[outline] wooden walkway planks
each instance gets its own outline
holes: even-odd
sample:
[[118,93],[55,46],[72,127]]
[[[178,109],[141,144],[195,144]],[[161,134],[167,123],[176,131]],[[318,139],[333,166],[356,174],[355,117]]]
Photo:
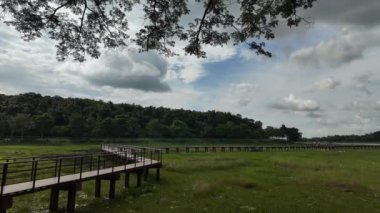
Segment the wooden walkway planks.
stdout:
[[33,188],[33,181],[15,184],[9,185],[4,186],[4,190],[3,195],[16,194],[19,192],[23,192],[28,191],[37,190],[41,188],[48,188],[55,185],[59,184],[63,184],[72,182],[76,182],[110,174],[125,172],[141,168],[149,167],[154,166],[160,163],[159,161],[149,159],[144,162],[139,162],[135,164],[128,164],[123,166],[119,166],[112,168],[103,169],[99,170],[95,170],[82,173],[82,176],[80,173],[69,175],[61,176],[60,178],[56,177],[39,180],[35,181],[35,185]]

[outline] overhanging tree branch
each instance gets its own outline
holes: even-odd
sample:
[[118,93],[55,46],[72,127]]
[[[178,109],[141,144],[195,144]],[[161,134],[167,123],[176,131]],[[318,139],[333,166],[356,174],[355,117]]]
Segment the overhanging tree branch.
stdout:
[[[76,60],[83,60],[86,53],[95,58],[100,56],[101,45],[107,48],[123,46],[131,40],[138,46],[140,51],[146,51],[150,49],[154,49],[167,55],[176,55],[171,48],[178,39],[187,43],[183,52],[201,57],[206,57],[206,53],[202,49],[202,45],[223,46],[233,39],[235,44],[250,42],[252,40],[272,40],[275,36],[273,30],[281,20],[287,20],[287,26],[297,26],[301,22],[311,23],[297,14],[297,10],[311,8],[316,0],[234,0],[241,9],[234,14],[230,14],[229,4],[222,0],[199,0],[195,2],[203,2],[204,10],[201,18],[197,18],[187,25],[183,23],[182,16],[190,13],[187,7],[189,0],[149,0],[147,5],[138,0],[122,0],[118,1],[102,0],[56,0],[52,1],[42,0],[0,0],[0,7],[4,13],[2,20],[19,31],[24,39],[28,41],[46,35],[57,42],[57,58],[63,60],[70,54]],[[144,18],[152,21],[144,23],[134,37],[131,37],[128,28],[127,12],[138,8],[132,7],[136,4],[144,5]],[[269,55],[262,48],[265,44],[252,42],[250,48],[255,49],[258,54]],[[239,32],[224,31],[224,28],[238,26]],[[73,47],[73,53],[67,52]],[[64,8],[64,13],[57,13]]]
[[87,0],[84,1],[85,3],[81,19],[81,23],[80,27],[79,34],[82,34],[82,31],[84,19],[87,8]]
[[209,0],[209,2],[208,2],[203,14],[203,16],[200,23],[196,36],[195,43],[197,43],[198,45],[199,41],[199,37],[203,26],[205,21],[205,19],[213,3],[213,0]]
[[65,3],[61,5],[54,9],[52,14],[48,17],[48,19],[47,23],[51,21],[52,19],[56,14],[59,10],[68,5],[73,2],[71,1],[73,0],[70,0]]

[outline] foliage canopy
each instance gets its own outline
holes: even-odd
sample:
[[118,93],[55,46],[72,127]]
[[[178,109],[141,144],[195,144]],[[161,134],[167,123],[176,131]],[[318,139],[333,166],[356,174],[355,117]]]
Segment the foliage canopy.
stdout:
[[[144,107],[128,104],[114,104],[110,102],[96,101],[87,99],[52,97],[31,93],[12,96],[0,95],[0,137],[31,137],[105,137],[109,138],[120,137],[142,137],[189,138],[193,137],[200,138],[238,138],[267,139],[275,135],[285,136],[290,128],[283,126],[282,129],[271,127],[271,131],[262,128],[262,122],[229,113],[214,111],[201,112],[179,109],[171,109],[160,107]],[[297,141],[300,137],[298,129],[294,128],[297,138],[288,138]]]
[[[196,0],[192,1],[184,0],[0,0],[0,5],[3,15],[0,19],[20,32],[24,40],[29,41],[46,34],[49,38],[57,41],[57,60],[63,60],[70,56],[79,61],[84,61],[88,55],[97,59],[101,53],[101,48],[111,48],[135,45],[141,51],[156,50],[160,53],[168,56],[177,54],[173,47],[180,42],[185,42],[184,53],[206,58],[205,45],[222,46],[230,42],[236,45],[244,43],[258,54],[271,56],[270,52],[266,50],[264,40],[270,40],[275,38],[274,29],[280,22],[285,22],[289,27],[296,26],[304,19],[297,14],[297,10],[311,8],[315,0]],[[128,16],[134,9],[142,12],[144,19],[144,25],[132,36],[130,32]],[[189,8],[202,8],[195,11],[191,11]],[[188,23],[184,17],[193,20]]]

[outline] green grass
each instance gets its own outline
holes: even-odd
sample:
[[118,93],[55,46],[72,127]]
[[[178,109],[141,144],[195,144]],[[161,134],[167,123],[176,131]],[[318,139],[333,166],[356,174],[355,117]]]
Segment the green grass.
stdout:
[[[118,181],[117,196],[116,200],[107,200],[108,185],[105,180],[102,189],[103,198],[94,199],[94,181],[90,181],[83,184],[83,190],[78,194],[77,201],[78,205],[77,212],[86,213],[106,212],[111,213],[138,212],[245,212],[380,212],[380,151],[374,150],[354,150],[352,151],[316,151],[241,153],[196,153],[168,154],[164,155],[164,167],[161,173],[162,180],[158,183],[154,180],[154,171],[142,188],[134,188],[135,180],[133,175],[131,181],[132,188],[127,190],[122,189],[122,180]],[[73,146],[0,146],[0,156],[5,156],[11,154],[26,155],[67,153],[77,150],[97,147],[85,145]],[[47,212],[50,192],[46,191],[15,198],[14,206],[10,212]],[[63,192],[60,205],[62,213],[65,205],[65,195]]]
[[67,154],[77,152],[79,152],[90,149],[98,149],[101,147],[98,145],[86,145],[81,144],[77,145],[6,145],[0,146],[0,158],[11,157],[28,157],[40,155],[46,155]]

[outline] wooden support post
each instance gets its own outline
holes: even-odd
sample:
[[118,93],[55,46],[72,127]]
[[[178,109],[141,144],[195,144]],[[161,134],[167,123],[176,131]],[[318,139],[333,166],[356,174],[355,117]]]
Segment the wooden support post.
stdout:
[[101,179],[99,178],[97,178],[95,182],[95,197],[99,198],[101,194]]
[[110,182],[109,195],[109,199],[114,199],[115,197],[115,192],[116,180],[116,176],[115,178],[114,176],[110,178]]
[[160,179],[160,167],[157,167],[156,172],[156,180],[159,181]]
[[149,174],[149,168],[145,168],[144,173],[144,181],[147,181]]
[[59,189],[55,188],[54,188],[52,189],[51,190],[50,201],[49,210],[53,212],[58,210],[59,193]]
[[0,213],[6,213],[7,210],[11,208],[12,208],[13,204],[13,200],[12,197],[8,196],[3,196],[5,197],[0,197]]
[[135,186],[140,187],[141,187],[141,184],[142,180],[141,182],[142,176],[142,171],[140,170],[138,171],[137,172],[137,185]]
[[[96,179],[95,186],[95,197],[100,197],[101,195],[101,181],[104,180],[108,180],[110,181],[109,196],[110,199],[114,199],[115,198],[116,180],[120,180],[120,174],[114,174],[107,176],[103,177],[99,177]],[[129,180],[128,181],[129,183]]]
[[75,204],[77,188],[75,187],[73,187],[68,190],[67,206],[66,211],[68,213],[74,213],[75,211]]
[[125,176],[124,188],[129,188],[130,186],[130,174],[131,173],[127,172],[126,171]]

